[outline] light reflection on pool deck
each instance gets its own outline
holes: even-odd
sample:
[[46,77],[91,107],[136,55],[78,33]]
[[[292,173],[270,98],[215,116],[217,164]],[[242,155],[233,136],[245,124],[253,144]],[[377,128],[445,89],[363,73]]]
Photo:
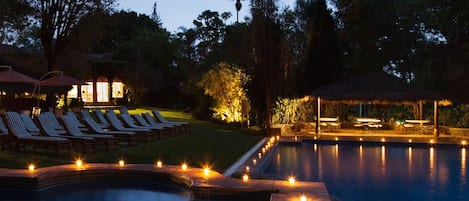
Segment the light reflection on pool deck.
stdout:
[[279,146],[264,172],[269,175],[277,175],[281,177],[294,173],[298,180],[324,182],[330,194],[335,196],[344,201],[393,201],[397,200],[404,201],[408,200],[443,201],[449,200],[454,201],[469,201],[469,190],[467,168],[467,159],[466,148],[457,145],[431,146],[413,145],[409,146],[401,145],[361,145],[356,143],[322,144],[311,143],[286,143]]

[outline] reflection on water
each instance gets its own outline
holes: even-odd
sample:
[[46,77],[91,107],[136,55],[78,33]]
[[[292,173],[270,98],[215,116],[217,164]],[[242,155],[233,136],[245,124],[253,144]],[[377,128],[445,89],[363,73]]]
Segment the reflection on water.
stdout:
[[[331,145],[303,143],[294,145],[288,144],[282,145],[277,149],[277,153],[264,173],[280,175],[279,176],[285,178],[290,174],[295,174],[298,180],[317,181],[324,181],[330,193],[338,197],[343,201],[361,201],[374,200],[388,201],[401,200],[425,200],[432,201],[456,200],[465,201],[469,200],[469,187],[467,183],[468,179],[466,164],[467,157],[465,148],[456,147],[398,146],[373,146],[345,144]],[[281,157],[281,162],[276,160]]]
[[466,184],[467,180],[466,167],[466,149],[464,148],[462,148],[461,151],[461,180],[462,183]]

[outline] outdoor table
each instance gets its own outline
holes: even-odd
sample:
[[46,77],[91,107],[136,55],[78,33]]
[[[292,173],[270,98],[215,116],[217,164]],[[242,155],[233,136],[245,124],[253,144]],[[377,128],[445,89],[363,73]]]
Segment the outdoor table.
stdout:
[[383,126],[380,124],[381,120],[380,119],[372,118],[357,118],[356,121],[355,127],[362,127],[375,128],[379,128]]
[[339,127],[338,118],[325,117],[321,117],[319,118],[320,122],[320,126],[325,128],[332,129],[338,129]]
[[[419,131],[423,133],[424,132],[426,128],[425,124],[431,123],[430,122],[430,120],[419,120],[411,119],[409,120],[405,120],[404,128],[412,128],[416,127]],[[417,126],[414,126],[415,125]]]

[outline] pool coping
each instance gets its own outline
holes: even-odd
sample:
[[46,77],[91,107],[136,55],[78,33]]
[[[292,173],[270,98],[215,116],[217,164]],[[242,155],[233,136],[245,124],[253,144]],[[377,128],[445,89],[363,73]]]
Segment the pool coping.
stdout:
[[285,200],[289,200],[304,195],[313,197],[317,200],[326,201],[330,201],[330,197],[324,184],[319,182],[297,182],[293,185],[285,180],[259,179],[250,179],[246,181],[237,178],[227,177],[220,173],[214,171],[210,171],[207,176],[203,168],[189,167],[184,171],[181,166],[167,165],[160,167],[149,164],[127,164],[122,167],[117,164],[86,163],[79,167],[74,164],[63,165],[40,168],[31,171],[27,169],[0,169],[0,188],[4,190],[13,190],[38,191],[62,185],[79,183],[108,181],[117,182],[143,182],[164,183],[168,182],[172,185],[184,188],[192,192],[193,199],[215,199],[252,198],[255,196],[261,200],[270,200],[274,201]]

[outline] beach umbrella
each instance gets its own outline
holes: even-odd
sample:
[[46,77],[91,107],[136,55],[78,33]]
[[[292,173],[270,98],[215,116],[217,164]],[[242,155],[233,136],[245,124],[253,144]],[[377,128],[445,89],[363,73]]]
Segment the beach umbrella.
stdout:
[[57,74],[47,79],[36,82],[34,84],[38,86],[53,86],[58,87],[62,86],[81,85],[87,85],[87,83],[83,81],[63,74],[62,72],[58,71]]
[[7,70],[0,71],[0,82],[5,83],[35,83],[39,80],[37,80],[28,76],[12,70],[11,66],[0,66],[0,70],[1,69],[3,68]]

